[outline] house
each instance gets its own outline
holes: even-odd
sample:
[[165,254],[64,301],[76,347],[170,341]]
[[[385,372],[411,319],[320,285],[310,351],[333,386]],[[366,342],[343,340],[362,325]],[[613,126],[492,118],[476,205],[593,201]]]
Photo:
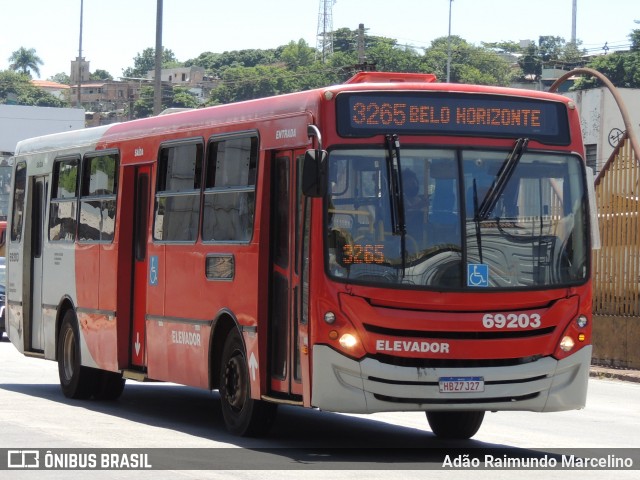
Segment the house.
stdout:
[[31,80],[31,84],[41,89],[55,97],[63,101],[69,101],[70,95],[70,86],[47,80],[33,79],[35,80]]

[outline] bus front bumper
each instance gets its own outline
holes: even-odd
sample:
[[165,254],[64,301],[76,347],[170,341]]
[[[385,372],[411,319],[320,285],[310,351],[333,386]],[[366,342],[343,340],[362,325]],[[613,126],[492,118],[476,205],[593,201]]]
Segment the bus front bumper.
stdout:
[[[489,411],[512,410],[546,412],[570,410],[583,408],[585,404],[592,346],[586,346],[559,362],[551,357],[545,357],[533,362],[514,366],[473,368],[424,368],[408,367],[386,364],[371,358],[365,358],[359,361],[353,360],[324,345],[316,345],[313,349],[312,405],[323,410],[350,413],[370,413],[388,411],[481,410]],[[439,379],[444,377],[482,377],[485,391],[469,393],[440,393]]]

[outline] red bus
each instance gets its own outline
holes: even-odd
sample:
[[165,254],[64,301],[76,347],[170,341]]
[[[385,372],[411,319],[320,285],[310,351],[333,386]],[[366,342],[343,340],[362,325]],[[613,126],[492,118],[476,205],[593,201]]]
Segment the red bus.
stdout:
[[440,437],[469,438],[477,432],[486,411],[519,410],[546,412],[584,407],[591,354],[590,206],[580,125],[574,104],[565,97],[541,92],[437,83],[432,75],[365,72],[342,85],[47,136],[19,142],[15,156],[8,238],[7,330],[12,343],[26,355],[57,361],[63,394],[72,398],[116,399],[122,392],[125,379],[165,381],[219,391],[226,428],[238,435],[259,435],[270,427],[280,403],[340,412],[424,411],[433,432]]

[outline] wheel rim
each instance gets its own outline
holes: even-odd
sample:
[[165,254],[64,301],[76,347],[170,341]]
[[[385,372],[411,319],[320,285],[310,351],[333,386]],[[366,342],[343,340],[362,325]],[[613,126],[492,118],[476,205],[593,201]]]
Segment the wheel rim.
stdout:
[[225,395],[227,402],[232,408],[239,411],[243,408],[246,394],[246,377],[244,374],[244,368],[243,357],[240,353],[236,352],[229,360],[226,365],[224,381]]
[[70,328],[65,334],[63,342],[63,371],[65,380],[70,381],[73,376],[74,372],[75,358],[76,358],[75,351],[75,341],[73,332]]

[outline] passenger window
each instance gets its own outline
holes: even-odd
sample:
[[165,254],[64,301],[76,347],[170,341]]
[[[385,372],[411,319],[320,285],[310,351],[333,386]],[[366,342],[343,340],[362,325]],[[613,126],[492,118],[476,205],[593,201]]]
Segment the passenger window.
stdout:
[[53,170],[53,184],[49,217],[49,240],[54,241],[74,241],[76,237],[77,215],[78,187],[78,176],[79,158],[60,159],[55,162]]
[[82,172],[80,214],[80,220],[78,232],[78,240],[84,242],[109,242],[113,241],[115,226],[118,156],[114,153],[108,154],[101,153],[100,155],[85,157]]
[[193,143],[173,145],[162,148],[159,157],[156,196],[154,232],[154,239],[161,241],[194,242],[197,238],[200,209],[200,194],[203,148],[202,143]]
[[207,161],[206,180],[204,196],[203,227],[202,237],[204,241],[229,242],[250,242],[253,232],[258,151],[258,138],[254,136],[239,136],[213,141],[210,145]]

